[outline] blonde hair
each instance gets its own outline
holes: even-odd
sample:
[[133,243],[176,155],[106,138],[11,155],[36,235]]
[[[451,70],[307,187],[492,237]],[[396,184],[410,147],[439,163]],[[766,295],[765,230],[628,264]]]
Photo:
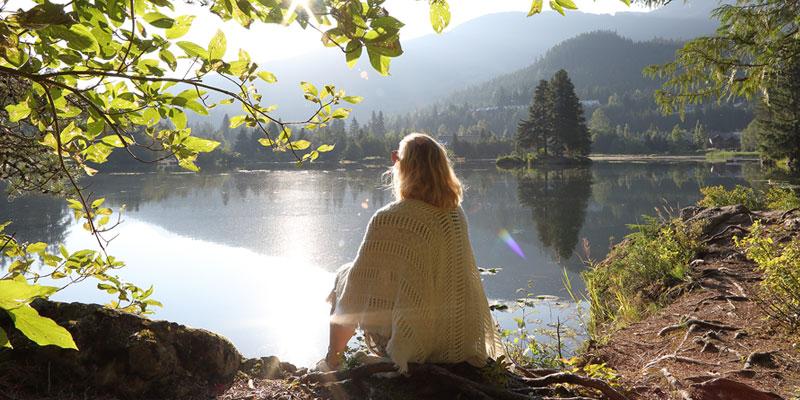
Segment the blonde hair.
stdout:
[[462,185],[456,176],[444,146],[428,135],[420,133],[411,133],[403,138],[400,142],[398,152],[399,159],[391,170],[391,176],[393,189],[396,199],[416,199],[441,208],[454,208],[459,206],[462,200]]

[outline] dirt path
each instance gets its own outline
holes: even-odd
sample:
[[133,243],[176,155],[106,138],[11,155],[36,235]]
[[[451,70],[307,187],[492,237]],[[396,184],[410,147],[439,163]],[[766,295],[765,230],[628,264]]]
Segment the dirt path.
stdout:
[[607,342],[590,350],[590,354],[604,361],[621,373],[624,384],[633,389],[632,397],[638,399],[753,399],[794,398],[800,395],[800,352],[796,337],[793,343],[776,323],[768,319],[756,300],[761,277],[754,264],[733,248],[732,237],[740,234],[757,218],[770,225],[780,224],[791,228],[788,235],[800,235],[798,212],[787,216],[780,212],[752,213],[738,209],[716,216],[715,225],[707,233],[708,249],[690,264],[693,283],[687,285],[685,293],[655,315],[612,334]]

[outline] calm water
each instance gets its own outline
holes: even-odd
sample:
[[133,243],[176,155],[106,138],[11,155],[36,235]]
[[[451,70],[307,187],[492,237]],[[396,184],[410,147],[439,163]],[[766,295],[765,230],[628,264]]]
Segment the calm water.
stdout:
[[[258,171],[217,174],[171,174],[107,175],[94,178],[89,190],[105,197],[114,208],[125,205],[124,221],[108,251],[128,264],[121,274],[142,286],[155,285],[155,297],[166,305],[155,316],[218,332],[230,338],[247,356],[273,355],[307,366],[322,357],[327,345],[327,305],[323,302],[332,285],[333,271],[355,255],[371,213],[391,200],[391,194],[381,187],[380,170],[359,171]],[[713,167],[703,164],[595,163],[591,168],[530,172],[523,174],[498,172],[494,168],[459,170],[467,189],[463,206],[468,216],[471,239],[480,266],[503,268],[498,275],[484,277],[487,294],[493,302],[513,302],[522,295],[517,289],[526,288],[533,294],[566,297],[562,277],[565,269],[576,290],[583,290],[579,275],[585,258],[603,258],[612,242],[619,241],[627,232],[626,224],[636,223],[640,216],[665,205],[676,208],[692,204],[699,198],[699,186],[749,184],[760,179],[745,166]],[[30,197],[8,202],[0,198],[0,220],[14,219],[11,230],[22,240],[65,242],[70,249],[93,247],[93,238],[76,226],[60,200],[43,197]],[[556,317],[567,318],[575,304],[547,302],[537,307],[530,318],[544,324]],[[70,288],[58,294],[56,299],[104,302],[108,300],[90,284]],[[513,324],[508,313],[496,313],[502,325]]]

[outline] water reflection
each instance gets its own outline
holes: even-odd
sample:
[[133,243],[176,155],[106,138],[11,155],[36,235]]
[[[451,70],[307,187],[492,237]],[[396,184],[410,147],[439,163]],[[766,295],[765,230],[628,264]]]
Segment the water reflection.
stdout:
[[[247,355],[275,354],[299,363],[311,363],[325,350],[327,307],[322,299],[330,288],[333,270],[354,257],[371,214],[393,198],[381,183],[380,171],[294,171],[251,171],[216,174],[138,174],[97,176],[91,182],[91,192],[106,196],[111,207],[127,206],[124,221],[109,251],[127,263],[124,277],[145,286],[155,284],[155,297],[166,305],[157,316],[224,333]],[[584,254],[581,243],[587,243],[588,255],[596,260],[605,256],[611,242],[621,240],[630,224],[664,204],[677,208],[697,202],[699,186],[744,184],[763,181],[763,176],[748,166],[744,176],[741,166],[711,166],[700,164],[595,163],[591,168],[507,173],[490,168],[458,170],[467,189],[463,206],[469,221],[469,232],[479,266],[503,268],[498,275],[484,278],[485,289],[492,301],[514,302],[520,295],[516,290],[529,284],[531,293],[565,296],[562,280],[565,267],[576,291],[583,290],[578,274],[585,267],[576,253]],[[80,227],[72,223],[62,200],[43,197],[30,197],[8,202],[0,198],[0,220],[12,218],[19,238],[26,240],[66,241],[71,248],[95,246],[92,240]],[[82,285],[60,295],[65,300],[106,301],[91,285]],[[544,320],[565,319],[573,305],[556,312],[545,306],[537,318]],[[509,314],[502,314],[498,318],[513,327]]]
[[592,174],[588,168],[568,168],[566,169],[540,169],[524,172],[519,174],[517,191],[520,204],[530,209],[538,234],[538,239],[544,247],[553,249],[557,259],[567,259],[571,258],[578,242],[578,237],[584,222],[586,211],[591,194]]

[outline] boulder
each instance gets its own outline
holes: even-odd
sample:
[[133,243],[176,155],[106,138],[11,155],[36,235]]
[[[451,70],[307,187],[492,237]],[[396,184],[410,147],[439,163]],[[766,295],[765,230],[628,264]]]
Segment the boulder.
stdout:
[[[42,347],[36,345],[12,329],[9,338],[15,349],[0,351],[0,359],[12,359],[11,363],[0,363],[0,376],[33,392],[40,392],[47,387],[75,393],[91,392],[126,399],[195,399],[210,398],[223,392],[232,384],[243,358],[230,341],[218,334],[166,321],[152,320],[128,313],[112,310],[96,304],[64,303],[38,300],[32,304],[42,315],[53,319],[72,334],[80,351],[57,348],[52,346]],[[0,326],[9,327],[9,321],[0,321]],[[40,377],[38,382],[30,376]]]
[[758,390],[744,383],[725,378],[716,378],[705,382],[691,385],[688,392],[690,398],[694,400],[781,400],[781,397],[773,393]]

